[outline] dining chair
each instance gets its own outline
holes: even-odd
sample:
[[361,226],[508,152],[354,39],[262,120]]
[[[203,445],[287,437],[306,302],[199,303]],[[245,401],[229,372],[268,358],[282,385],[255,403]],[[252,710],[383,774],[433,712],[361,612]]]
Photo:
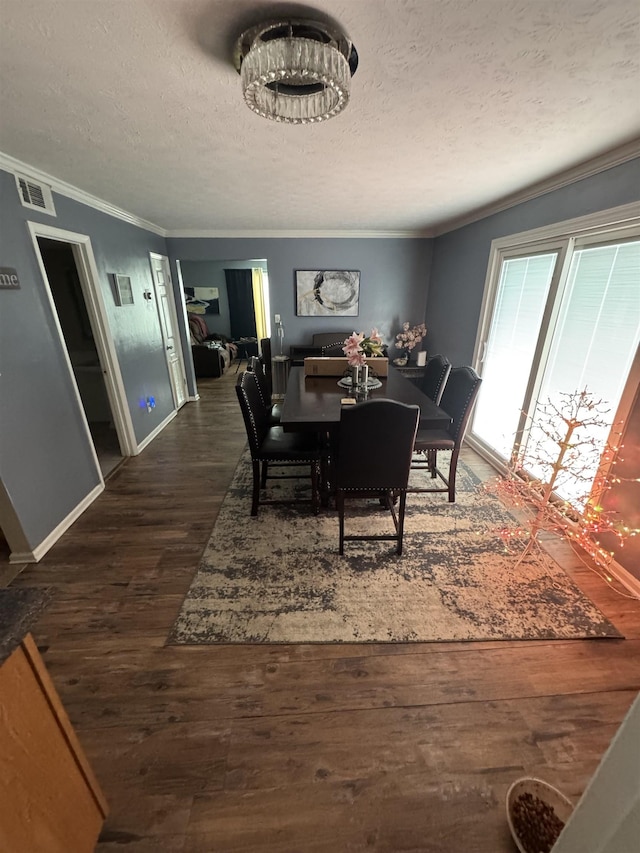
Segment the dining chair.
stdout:
[[322,357],[344,357],[344,353],[343,349],[344,345],[344,339],[330,344],[322,346],[321,351]]
[[420,390],[434,402],[439,405],[447,381],[451,370],[451,363],[445,356],[437,354],[428,359],[424,374],[419,384]]
[[262,338],[259,343],[260,347],[261,359],[269,390],[269,399],[271,398],[272,390],[272,353],[271,338]]
[[[420,411],[418,405],[410,405],[379,397],[342,409],[336,445],[336,456],[333,470],[336,490],[336,504],[339,515],[339,554],[344,554],[344,541],[363,540],[388,540],[397,542],[396,553],[402,554],[407,485]],[[345,503],[348,498],[382,497],[393,518],[395,534],[345,535]],[[397,514],[394,504],[399,497]]]
[[315,433],[295,432],[285,433],[281,426],[270,424],[268,412],[265,407],[260,393],[256,374],[246,370],[237,379],[236,390],[244,420],[252,461],[253,482],[251,516],[257,516],[259,504],[292,503],[301,503],[300,499],[278,500],[260,499],[260,490],[266,488],[268,479],[298,479],[305,475],[297,474],[269,474],[269,466],[285,467],[306,466],[310,468],[312,493],[311,502],[315,515],[319,510],[319,474],[322,455],[322,448]]
[[[423,488],[413,487],[409,488],[409,493],[436,492],[447,492],[449,502],[455,502],[455,488],[458,458],[469,418],[482,381],[476,372],[469,366],[451,368],[439,405],[452,419],[447,429],[418,430],[414,446],[414,452],[423,456],[426,461],[413,459],[412,470],[429,470],[433,479],[439,478],[443,483],[442,487]],[[445,450],[451,451],[448,475],[443,474],[437,467],[437,452]]]
[[263,404],[269,415],[269,421],[271,425],[280,424],[281,408],[281,404],[277,403],[272,403],[268,380],[265,373],[262,361],[259,357],[253,356],[249,361],[248,370],[256,376],[259,391]]

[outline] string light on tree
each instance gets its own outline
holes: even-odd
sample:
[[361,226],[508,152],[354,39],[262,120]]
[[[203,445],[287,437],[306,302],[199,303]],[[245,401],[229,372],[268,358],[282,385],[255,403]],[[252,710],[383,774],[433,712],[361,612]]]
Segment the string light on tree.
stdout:
[[[496,495],[507,505],[527,512],[528,521],[499,529],[498,533],[510,551],[520,550],[516,567],[532,549],[539,546],[539,533],[544,532],[557,534],[585,552],[608,581],[612,581],[609,570],[616,551],[605,548],[601,541],[604,534],[612,534],[617,548],[622,548],[626,539],[640,533],[622,522],[616,512],[604,509],[604,495],[614,484],[622,482],[640,482],[640,478],[622,478],[617,475],[616,468],[622,448],[618,441],[608,442],[602,438],[609,431],[608,404],[601,400],[595,400],[586,390],[560,394],[558,402],[548,401],[537,405],[534,417],[529,419],[529,437],[525,448],[516,448],[505,476],[486,483],[485,489]],[[561,499],[558,494],[571,494],[571,499]],[[615,431],[618,437],[622,428],[619,424]],[[594,481],[593,470],[598,472]]]

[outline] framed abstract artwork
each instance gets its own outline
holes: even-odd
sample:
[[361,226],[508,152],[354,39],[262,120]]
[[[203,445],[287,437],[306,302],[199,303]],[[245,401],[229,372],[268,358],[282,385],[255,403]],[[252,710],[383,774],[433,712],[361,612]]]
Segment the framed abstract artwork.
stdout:
[[360,271],[340,270],[296,270],[295,275],[296,303],[296,316],[358,316],[359,308]]

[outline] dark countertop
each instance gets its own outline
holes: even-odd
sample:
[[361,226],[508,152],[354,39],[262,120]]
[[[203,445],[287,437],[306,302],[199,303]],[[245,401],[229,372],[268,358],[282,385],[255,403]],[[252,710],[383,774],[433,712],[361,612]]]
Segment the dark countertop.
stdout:
[[47,588],[6,588],[0,589],[0,666],[11,655],[31,629],[51,599],[51,590]]

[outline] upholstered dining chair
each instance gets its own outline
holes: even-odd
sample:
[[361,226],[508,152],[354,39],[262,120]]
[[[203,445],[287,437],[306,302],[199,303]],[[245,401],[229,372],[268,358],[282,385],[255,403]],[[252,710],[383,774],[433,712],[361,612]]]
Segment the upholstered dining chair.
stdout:
[[[344,339],[327,345],[322,346],[321,351],[322,357],[344,357],[344,353],[343,349],[344,345]],[[345,339],[347,336],[345,334]]]
[[290,500],[269,500],[260,498],[260,490],[266,488],[268,479],[299,479],[303,474],[269,474],[269,466],[286,467],[305,466],[310,468],[312,493],[311,500],[314,513],[319,512],[319,476],[322,453],[321,445],[315,433],[285,433],[281,426],[271,425],[259,389],[256,374],[246,370],[237,379],[236,390],[243,416],[252,460],[253,484],[251,516],[257,515],[259,504],[290,503],[300,503],[300,499]]
[[267,380],[270,400],[272,393],[272,353],[271,338],[262,338],[259,343],[260,345],[260,358],[263,366],[263,370]]
[[420,390],[434,402],[439,405],[448,378],[451,370],[451,363],[445,356],[437,354],[428,359],[424,374],[419,384]]
[[254,373],[256,377],[259,391],[263,404],[269,415],[269,421],[271,425],[280,423],[281,408],[281,404],[277,403],[272,403],[268,380],[264,370],[262,360],[256,356],[252,356],[249,361],[248,370]]
[[[336,503],[339,515],[339,554],[344,554],[344,541],[363,540],[396,540],[396,554],[402,554],[406,495],[413,449],[419,417],[419,407],[383,398],[370,400],[342,409],[336,447],[336,457],[333,471],[336,490]],[[380,499],[382,495],[394,522],[395,535],[345,535],[345,503],[348,498],[372,497]],[[399,496],[397,513],[393,503]]]
[[[455,488],[458,458],[471,411],[480,387],[481,379],[470,366],[451,368],[439,405],[453,420],[447,429],[427,430],[419,430],[414,445],[414,452],[423,456],[426,462],[414,459],[411,467],[415,470],[428,469],[433,479],[439,478],[444,485],[440,487],[424,488],[409,488],[410,493],[423,492],[447,492],[449,502],[455,502]],[[451,458],[447,477],[437,468],[437,452],[445,450],[451,451]]]

